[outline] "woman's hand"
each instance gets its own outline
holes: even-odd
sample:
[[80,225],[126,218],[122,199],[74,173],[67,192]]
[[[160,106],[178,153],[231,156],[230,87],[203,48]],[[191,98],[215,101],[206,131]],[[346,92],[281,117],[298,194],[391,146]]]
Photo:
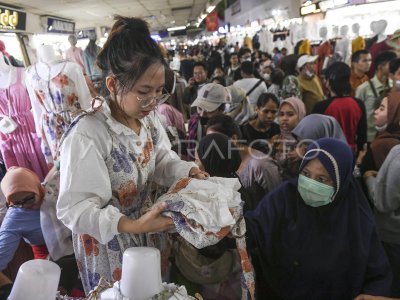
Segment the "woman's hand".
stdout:
[[366,171],[363,175],[363,179],[365,180],[370,177],[376,177],[378,173],[379,172],[372,170],[368,170],[370,171]]
[[355,300],[399,300],[395,298],[390,298],[378,296],[374,296],[361,294],[354,299]]
[[365,143],[362,150],[360,150],[356,161],[356,165],[359,166],[361,165],[367,152],[368,147],[367,143]]
[[147,212],[138,219],[136,220],[129,219],[128,217],[122,217],[118,224],[118,231],[121,232],[137,234],[155,232],[159,232],[166,231],[170,230],[174,228],[174,224],[171,218],[162,216],[161,213],[166,209],[166,203],[160,203],[153,207]]
[[210,177],[210,176],[207,172],[203,171],[196,167],[194,167],[190,169],[189,173],[189,177],[199,179],[206,179]]

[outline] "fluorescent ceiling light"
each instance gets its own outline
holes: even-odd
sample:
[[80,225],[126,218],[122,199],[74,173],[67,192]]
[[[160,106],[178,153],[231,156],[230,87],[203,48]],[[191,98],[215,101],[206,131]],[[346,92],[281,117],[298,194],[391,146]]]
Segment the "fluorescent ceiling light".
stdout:
[[186,26],[176,26],[178,27],[173,27],[167,28],[167,31],[173,31],[186,29]]
[[215,6],[210,6],[206,9],[207,13],[211,13],[215,8]]

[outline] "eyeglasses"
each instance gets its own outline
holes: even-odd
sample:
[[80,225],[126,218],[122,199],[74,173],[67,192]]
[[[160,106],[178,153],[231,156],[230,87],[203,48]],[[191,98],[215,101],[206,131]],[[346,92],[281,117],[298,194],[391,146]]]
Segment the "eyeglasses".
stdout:
[[137,100],[138,100],[140,104],[140,108],[144,109],[150,107],[159,105],[165,102],[171,95],[167,92],[165,88],[164,88],[161,95],[153,96],[146,96],[142,98],[138,96],[137,95]]
[[19,203],[11,204],[6,203],[6,207],[9,208],[22,208],[26,205],[28,204],[32,204],[35,200],[35,195],[33,195],[29,197],[25,199],[24,199],[20,202]]

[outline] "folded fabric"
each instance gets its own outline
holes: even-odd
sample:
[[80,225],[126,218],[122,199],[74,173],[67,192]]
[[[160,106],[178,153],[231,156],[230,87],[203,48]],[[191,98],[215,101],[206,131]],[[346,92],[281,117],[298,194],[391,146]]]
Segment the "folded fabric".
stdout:
[[[167,207],[163,214],[166,216],[171,217],[180,236],[192,245],[199,249],[216,244],[229,234],[236,239],[236,243],[241,263],[243,276],[242,289],[242,299],[247,299],[247,295],[250,294],[250,298],[254,300],[255,285],[254,280],[254,276],[251,264],[247,251],[245,238],[246,226],[243,217],[243,203],[239,191],[241,184],[237,178],[229,178],[211,177],[206,180],[201,180],[185,177],[173,184],[167,193],[158,198],[157,202],[166,202]],[[210,270],[218,264],[215,265],[205,262],[207,266],[204,270]],[[188,251],[181,255],[182,263],[185,263],[185,255],[190,254]],[[203,265],[204,261],[197,260],[198,266]],[[229,261],[229,257],[224,257],[225,263]],[[192,258],[198,258],[201,256],[192,256]]]
[[241,186],[239,180],[235,178],[228,178],[212,177],[206,180],[200,180],[186,177],[179,180],[171,187],[167,193],[158,198],[157,202],[167,202],[167,208],[163,214],[172,218],[174,222],[177,232],[186,240],[199,249],[218,243],[221,239],[233,230],[235,232],[239,234],[244,234],[243,230],[234,229],[238,221],[242,216],[242,202],[240,193],[238,191]]

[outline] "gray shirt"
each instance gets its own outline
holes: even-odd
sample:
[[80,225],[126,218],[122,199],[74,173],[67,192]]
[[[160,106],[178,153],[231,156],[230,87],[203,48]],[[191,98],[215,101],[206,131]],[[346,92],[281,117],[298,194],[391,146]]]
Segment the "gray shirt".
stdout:
[[370,196],[375,206],[375,217],[379,234],[382,241],[400,245],[400,162],[400,144],[391,149],[379,171],[377,177],[369,177],[366,182]]

